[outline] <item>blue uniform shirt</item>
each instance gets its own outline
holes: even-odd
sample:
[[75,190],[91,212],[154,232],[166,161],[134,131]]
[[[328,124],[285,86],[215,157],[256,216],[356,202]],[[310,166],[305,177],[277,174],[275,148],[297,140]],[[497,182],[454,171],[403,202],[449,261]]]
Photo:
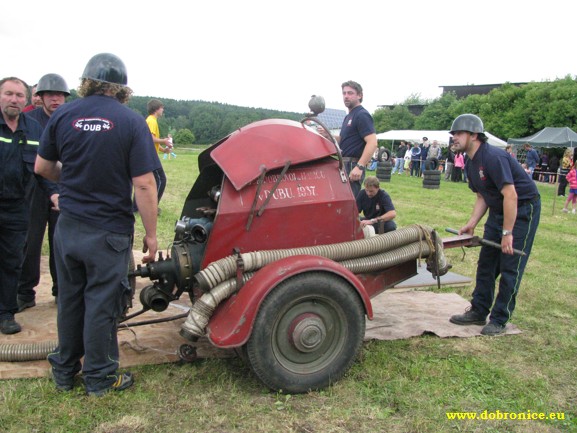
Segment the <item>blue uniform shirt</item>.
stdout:
[[40,137],[42,133],[42,128],[37,122],[21,114],[19,117],[16,131],[12,131],[5,122],[4,117],[0,115],[0,199],[20,199],[25,197],[26,186],[33,175],[34,165]]
[[375,133],[374,123],[371,115],[365,108],[359,105],[352,110],[345,118],[342,125],[340,133],[340,147],[343,157],[361,158],[366,143],[363,138],[371,134]]
[[133,233],[134,219],[132,208],[132,178],[143,175],[157,169],[161,166],[153,144],[150,131],[143,117],[131,110],[114,98],[100,95],[92,95],[63,105],[56,110],[48,123],[42,136],[38,154],[46,160],[62,162],[59,205],[62,213],[109,231],[117,233],[129,234]]
[[468,160],[465,168],[467,175],[470,189],[474,192],[481,194],[489,208],[502,213],[503,207],[503,198],[501,191],[504,186],[510,184],[514,185],[519,202],[533,199],[538,196],[538,191],[536,185],[527,174],[517,160],[504,150],[491,145],[487,143],[482,143],[472,159]]

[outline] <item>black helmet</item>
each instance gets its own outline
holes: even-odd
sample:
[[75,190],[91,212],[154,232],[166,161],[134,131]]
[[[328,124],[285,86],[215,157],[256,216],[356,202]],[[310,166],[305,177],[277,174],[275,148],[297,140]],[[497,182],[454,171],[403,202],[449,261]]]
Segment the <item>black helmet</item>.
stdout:
[[450,132],[451,135],[458,131],[465,131],[473,133],[484,133],[484,128],[482,120],[477,116],[473,114],[462,114],[456,118],[453,122]]
[[50,73],[41,77],[37,85],[36,92],[37,94],[41,94],[48,91],[55,92],[61,92],[68,96],[70,95],[69,89],[64,79],[59,74]]
[[86,66],[81,78],[85,78],[108,83],[126,85],[127,83],[127,73],[125,65],[120,58],[113,54],[107,53],[102,53],[96,55],[91,58]]

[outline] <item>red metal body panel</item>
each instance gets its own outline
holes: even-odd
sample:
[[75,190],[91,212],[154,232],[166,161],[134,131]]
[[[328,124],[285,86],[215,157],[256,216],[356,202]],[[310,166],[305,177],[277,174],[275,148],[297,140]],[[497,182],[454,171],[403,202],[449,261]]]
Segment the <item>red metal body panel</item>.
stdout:
[[242,346],[250,336],[255,318],[262,302],[268,293],[280,283],[294,275],[306,272],[317,271],[329,272],[340,276],[347,280],[358,292],[364,304],[368,319],[372,319],[373,315],[372,306],[368,295],[358,277],[334,261],[318,256],[300,255],[279,260],[264,267],[260,270],[244,285],[240,291],[221,304],[211,318],[207,327],[209,340],[217,347],[226,348]]
[[[257,182],[251,182],[238,192],[227,178],[224,178],[217,213],[202,263],[203,268],[214,261],[231,254],[234,247],[244,252],[312,246],[344,242],[364,238],[358,219],[358,211],[349,183],[342,182],[337,160],[328,157],[311,164],[302,164],[288,170],[282,177],[276,189],[272,190],[280,176],[279,169],[266,175],[260,190]],[[270,194],[273,197],[265,204]]]
[[301,123],[289,120],[275,119],[271,119],[256,122],[241,128],[233,133],[211,152],[211,157],[221,168],[236,190],[240,190],[259,177],[263,166],[267,171],[283,167],[288,160],[293,165],[324,158],[337,153],[334,144],[317,134],[309,130]]

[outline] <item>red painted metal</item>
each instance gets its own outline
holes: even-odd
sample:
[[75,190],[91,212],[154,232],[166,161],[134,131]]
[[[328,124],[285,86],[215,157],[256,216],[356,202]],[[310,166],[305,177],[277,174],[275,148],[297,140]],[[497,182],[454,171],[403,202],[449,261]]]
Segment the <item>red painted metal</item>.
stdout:
[[357,276],[336,262],[319,256],[301,255],[279,260],[264,267],[260,270],[244,285],[240,291],[223,302],[217,309],[211,318],[207,327],[209,340],[216,346],[223,348],[237,347],[245,344],[250,336],[255,318],[262,302],[268,293],[283,281],[295,275],[315,271],[320,271],[338,275],[349,282],[357,291],[363,302],[368,319],[372,319],[373,313],[370,298],[362,283]]
[[223,141],[211,153],[211,157],[221,168],[236,190],[240,190],[259,177],[263,166],[267,171],[283,167],[289,160],[292,166],[317,160],[336,153],[335,145],[318,134],[312,132],[299,122],[280,119],[270,119],[252,123],[234,132]]
[[[233,248],[238,248],[242,252],[303,247],[344,242],[364,238],[358,219],[358,210],[349,184],[341,180],[338,161],[331,157],[327,157],[310,164],[301,164],[291,168],[281,177],[280,170],[276,170],[265,176],[261,188],[255,180],[237,192],[228,178],[224,179],[217,213],[202,263],[203,268],[212,262],[232,253]],[[273,189],[280,176],[278,187]],[[271,199],[266,203],[267,198],[272,195]]]

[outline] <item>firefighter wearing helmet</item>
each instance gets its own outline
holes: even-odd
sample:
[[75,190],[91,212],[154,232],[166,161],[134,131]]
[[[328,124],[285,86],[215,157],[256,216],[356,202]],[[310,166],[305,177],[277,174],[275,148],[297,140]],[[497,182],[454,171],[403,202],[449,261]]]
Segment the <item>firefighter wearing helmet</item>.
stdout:
[[[30,208],[30,223],[28,227],[26,255],[22,267],[22,271],[18,286],[18,295],[17,300],[19,312],[36,305],[35,298],[36,293],[34,289],[40,281],[40,265],[44,235],[48,226],[49,252],[49,264],[52,281],[52,295],[56,298],[58,294],[58,281],[55,262],[54,244],[53,240],[59,214],[59,193],[57,184],[47,181],[40,187],[34,178],[28,188]],[[64,104],[66,99],[70,94],[68,85],[62,76],[54,73],[50,73],[41,77],[36,88],[36,92],[42,103],[40,107],[26,113],[26,116],[35,119],[44,130],[54,111]]]
[[119,354],[116,325],[130,291],[127,275],[134,232],[134,218],[131,199],[133,188],[145,231],[143,262],[154,261],[157,249],[156,229],[157,207],[156,185],[153,173],[161,165],[144,118],[125,105],[132,91],[127,86],[126,68],[121,59],[111,53],[101,53],[91,58],[85,68],[78,93],[80,98],[62,106],[54,113],[41,140],[35,167],[37,173],[59,183],[61,213],[55,235],[57,269],[59,277],[58,318],[58,348],[47,357],[52,367],[54,383],[59,390],[68,391],[74,387],[76,375],[81,371],[87,394],[100,397],[110,391],[122,391],[134,383],[133,375],[119,372]]
[[[466,153],[469,158],[465,168],[470,187],[477,197],[472,213],[467,223],[459,229],[459,234],[473,234],[478,223],[489,210],[489,214],[485,223],[483,238],[501,245],[501,251],[485,245],[481,247],[478,263],[475,288],[472,296],[471,307],[463,314],[452,315],[450,321],[458,325],[484,325],[480,334],[490,336],[504,333],[515,308],[517,295],[527,261],[530,254],[540,217],[541,205],[539,193],[533,181],[525,172],[517,160],[503,149],[490,145],[487,141],[482,120],[474,114],[462,114],[455,119],[450,131],[455,149]],[[495,284],[500,274],[498,293],[495,297]],[[514,253],[514,249],[523,251],[524,255]]]

